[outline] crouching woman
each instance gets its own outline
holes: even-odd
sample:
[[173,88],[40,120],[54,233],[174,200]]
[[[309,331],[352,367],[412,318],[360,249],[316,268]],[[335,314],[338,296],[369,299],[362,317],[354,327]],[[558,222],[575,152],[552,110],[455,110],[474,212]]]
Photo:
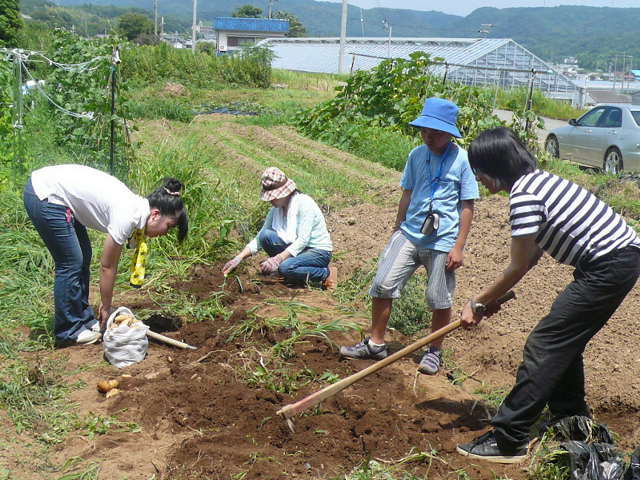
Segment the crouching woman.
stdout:
[[[55,305],[54,335],[58,346],[95,343],[101,336],[100,332],[112,310],[112,299],[118,264],[123,246],[134,234],[140,242],[146,237],[157,237],[165,235],[175,226],[178,231],[178,240],[182,241],[188,233],[188,219],[181,195],[182,184],[177,179],[169,179],[146,198],[136,195],[118,179],[103,172],[86,166],[69,164],[46,167],[33,171],[25,186],[23,196],[25,208],[34,226],[54,259],[55,265],[54,299]],[[97,319],[88,299],[92,250],[86,227],[107,233],[101,259],[100,282],[101,305]]]
[[223,266],[223,272],[226,276],[237,267],[243,259],[255,254],[262,248],[270,257],[259,265],[263,274],[279,272],[287,283],[320,285],[326,288],[334,288],[336,283],[336,269],[329,266],[332,254],[332,244],[321,210],[312,198],[298,191],[295,183],[276,167],[269,167],[264,172],[261,179],[262,188],[260,199],[271,202],[272,206],[268,213],[263,226],[255,238],[237,255]]

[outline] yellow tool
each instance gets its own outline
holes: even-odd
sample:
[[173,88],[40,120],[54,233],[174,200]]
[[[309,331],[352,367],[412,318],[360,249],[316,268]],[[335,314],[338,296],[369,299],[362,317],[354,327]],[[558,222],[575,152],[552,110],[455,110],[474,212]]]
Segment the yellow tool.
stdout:
[[140,229],[137,229],[132,236],[133,243],[135,244],[135,250],[132,259],[131,266],[130,285],[136,288],[140,288],[144,282],[145,274],[145,265],[148,248],[145,238],[144,230]]

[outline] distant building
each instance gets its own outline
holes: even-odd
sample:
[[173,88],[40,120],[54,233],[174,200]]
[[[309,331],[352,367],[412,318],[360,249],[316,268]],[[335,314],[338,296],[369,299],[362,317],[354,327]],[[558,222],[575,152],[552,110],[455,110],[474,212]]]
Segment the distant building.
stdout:
[[273,38],[284,37],[289,31],[289,20],[254,18],[216,17],[214,21],[214,28],[216,35],[217,49],[218,53],[227,53],[235,51],[247,46],[253,46],[258,42],[266,38]]

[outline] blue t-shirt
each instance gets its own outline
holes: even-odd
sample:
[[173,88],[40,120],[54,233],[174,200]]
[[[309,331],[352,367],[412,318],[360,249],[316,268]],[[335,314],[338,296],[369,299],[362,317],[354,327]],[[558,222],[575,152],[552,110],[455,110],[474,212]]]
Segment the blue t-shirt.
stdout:
[[[412,191],[410,202],[405,219],[400,226],[401,230],[416,247],[448,252],[452,249],[458,236],[461,205],[461,200],[473,200],[479,198],[479,191],[476,179],[470,168],[466,150],[452,143],[444,157],[433,154],[426,145],[421,145],[412,150],[408,157],[401,181],[401,188]],[[423,235],[420,231],[426,217],[433,196],[432,210],[440,215],[440,223],[437,231],[429,235]]]

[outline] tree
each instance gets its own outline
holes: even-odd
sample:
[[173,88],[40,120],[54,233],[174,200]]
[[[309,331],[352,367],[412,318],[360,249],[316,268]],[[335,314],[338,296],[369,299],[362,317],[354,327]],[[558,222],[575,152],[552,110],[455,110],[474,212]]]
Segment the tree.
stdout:
[[17,45],[18,34],[23,25],[19,10],[19,4],[18,0],[0,0],[0,46],[12,47]]
[[306,29],[304,26],[296,16],[290,13],[283,11],[276,11],[271,17],[275,19],[289,20],[289,31],[286,36],[289,37],[302,37],[306,36]]
[[263,12],[260,8],[250,5],[245,5],[240,7],[233,11],[232,15],[233,17],[248,18],[260,18]]
[[148,34],[153,32],[154,28],[153,22],[145,15],[137,13],[128,13],[119,17],[118,25],[118,29],[122,35],[126,37],[129,40],[134,40],[142,34]]

